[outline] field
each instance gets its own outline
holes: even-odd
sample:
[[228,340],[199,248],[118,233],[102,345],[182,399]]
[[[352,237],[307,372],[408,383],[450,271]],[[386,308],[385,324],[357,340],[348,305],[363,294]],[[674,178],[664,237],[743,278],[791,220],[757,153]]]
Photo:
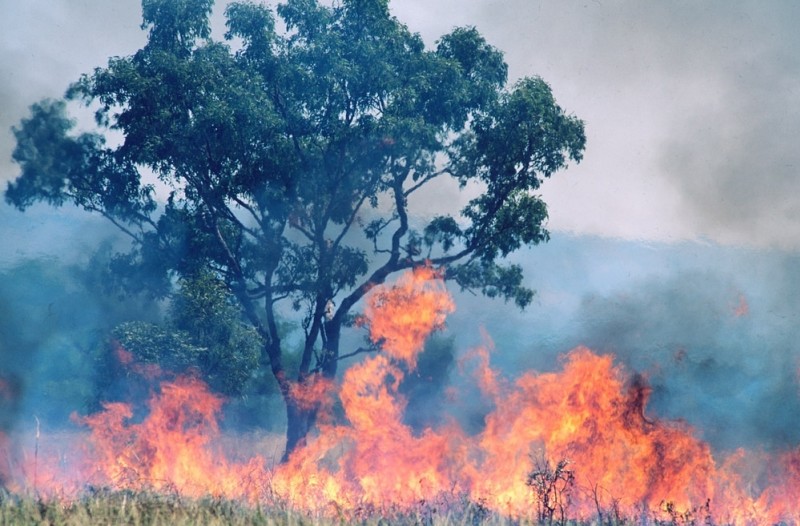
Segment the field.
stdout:
[[70,503],[48,502],[32,498],[22,498],[5,495],[0,506],[0,524],[39,524],[71,526],[84,525],[112,525],[119,524],[142,525],[274,525],[305,524],[309,523],[301,518],[273,510],[268,513],[258,509],[249,509],[231,501],[209,500],[188,501],[176,497],[146,494],[115,493],[88,497]]
[[84,497],[71,501],[47,500],[30,496],[23,497],[0,490],[0,525],[37,525],[60,526],[104,525],[167,526],[257,526],[344,525],[377,526],[400,525],[431,526],[531,526],[539,525],[580,526],[710,526],[714,524],[706,508],[691,513],[679,514],[665,508],[635,518],[606,513],[583,520],[559,519],[555,515],[551,519],[537,520],[534,508],[528,517],[510,518],[493,512],[481,504],[457,498],[447,502],[422,502],[413,510],[377,510],[369,507],[353,510],[329,510],[317,515],[295,511],[281,504],[247,505],[237,501],[219,498],[188,499],[177,494],[121,491],[103,491],[87,492]]
[[0,525],[39,525],[62,526],[127,524],[132,525],[163,526],[203,525],[208,526],[240,526],[261,525],[278,526],[360,524],[365,526],[394,524],[437,525],[479,525],[533,524],[529,521],[512,521],[490,513],[482,506],[469,504],[442,513],[432,506],[421,506],[417,512],[389,513],[363,512],[337,518],[321,518],[290,511],[279,506],[266,507],[249,507],[234,501],[211,498],[192,500],[173,495],[146,493],[115,492],[88,496],[74,502],[45,501],[30,497],[20,497],[7,494],[0,495]]
[[737,450],[720,458],[685,422],[654,419],[646,413],[650,388],[639,375],[629,375],[610,357],[580,346],[564,356],[561,371],[546,373],[526,372],[513,381],[504,381],[490,365],[488,348],[472,352],[473,374],[484,398],[494,404],[479,433],[470,433],[453,421],[416,431],[403,420],[407,402],[397,385],[405,374],[401,364],[412,364],[450,297],[427,277],[411,273],[381,297],[381,312],[368,312],[373,336],[377,333],[386,350],[349,367],[339,383],[309,390],[322,415],[313,434],[282,464],[275,461],[284,448],[281,437],[227,434],[218,425],[224,401],[195,375],[168,377],[151,389],[139,412],[133,402],[108,402],[100,411],[74,419],[81,432],[49,434],[37,427],[0,440],[0,481],[12,492],[2,497],[2,524],[417,524],[421,525],[458,524],[586,524],[621,525],[800,524],[800,449],[771,452]]

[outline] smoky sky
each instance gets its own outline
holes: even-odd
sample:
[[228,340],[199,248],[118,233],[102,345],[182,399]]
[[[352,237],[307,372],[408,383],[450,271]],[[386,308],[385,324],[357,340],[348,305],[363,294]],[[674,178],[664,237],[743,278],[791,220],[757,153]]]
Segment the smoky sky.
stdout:
[[458,336],[462,348],[485,344],[475,324],[482,325],[493,345],[492,363],[511,376],[525,370],[559,371],[562,356],[577,346],[587,346],[597,353],[612,354],[625,375],[642,374],[653,389],[647,413],[652,418],[686,421],[718,451],[741,447],[788,448],[800,443],[800,334],[800,285],[795,277],[800,273],[800,259],[793,253],[777,250],[747,250],[700,243],[648,244],[561,235],[544,245],[516,255],[525,270],[527,283],[538,290],[533,303],[524,313],[470,294],[457,293],[457,310],[447,324]]
[[[454,0],[398,0],[390,4],[395,15],[433,46],[436,39],[456,26],[474,25],[506,55],[512,79],[538,74],[550,83],[561,106],[586,121],[588,144],[584,163],[557,175],[542,188],[550,207],[552,230],[662,242],[704,238],[721,243],[797,249],[800,245],[797,139],[800,133],[800,37],[794,26],[800,15],[800,6],[793,2],[684,2],[481,0],[467,3]],[[9,128],[26,114],[28,106],[43,97],[61,97],[69,82],[105,63],[109,56],[131,54],[145,42],[138,0],[103,1],[36,0],[3,5],[0,26],[0,184],[17,175],[10,159],[13,141]],[[223,33],[223,2],[217,2],[212,23],[217,38]]]
[[600,352],[611,352],[632,370],[646,372],[653,388],[651,411],[663,417],[689,420],[704,437],[718,447],[729,448],[744,446],[786,447],[800,442],[800,432],[795,424],[800,416],[800,397],[798,391],[796,334],[793,325],[764,315],[763,306],[758,298],[751,298],[749,304],[743,292],[738,300],[736,279],[707,271],[688,271],[661,279],[651,278],[635,284],[633,290],[621,291],[609,296],[588,296],[578,313],[581,341]]
[[[664,240],[707,239],[728,244],[797,248],[800,244],[797,139],[800,134],[800,37],[795,27],[800,15],[800,6],[793,2],[682,2],[486,0],[465,5],[455,1],[425,2],[418,0],[395,4],[401,18],[414,21],[429,41],[456,24],[474,24],[506,54],[512,77],[540,75],[550,83],[561,106],[586,121],[588,142],[584,163],[557,176],[543,187],[555,229],[578,233]],[[424,12],[437,15],[426,19]]]
[[688,220],[693,221],[706,235],[724,241],[796,247],[800,239],[800,203],[796,196],[800,186],[800,154],[795,144],[800,134],[800,38],[794,23],[800,16],[800,5],[793,3],[775,2],[758,6],[746,3],[698,4],[682,16],[668,16],[676,11],[665,12],[646,25],[656,31],[664,27],[663,20],[674,20],[672,26],[682,28],[658,44],[658,52],[673,59],[666,63],[667,72],[682,80],[685,86],[679,87],[686,97],[685,111],[674,116],[669,124],[669,135],[658,155],[658,173],[677,187]]
[[62,97],[69,83],[78,80],[79,76],[105,64],[110,56],[131,54],[145,42],[145,35],[139,28],[141,18],[139,2],[122,0],[113,2],[91,0],[57,1],[33,0],[28,2],[3,2],[0,6],[0,186],[4,191],[7,181],[17,176],[17,168],[11,162],[14,140],[10,128],[26,115],[30,105],[45,97],[56,98]]

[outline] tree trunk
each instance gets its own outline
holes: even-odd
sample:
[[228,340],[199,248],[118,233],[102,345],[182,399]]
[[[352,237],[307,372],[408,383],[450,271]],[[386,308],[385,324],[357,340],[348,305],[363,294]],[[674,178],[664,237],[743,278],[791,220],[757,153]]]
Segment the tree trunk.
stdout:
[[293,400],[286,398],[287,419],[286,446],[281,462],[286,463],[290,456],[297,448],[305,446],[306,437],[312,425],[312,413],[315,418],[317,409],[311,409],[299,407]]
[[340,340],[341,324],[338,320],[333,320],[325,323],[324,327],[327,339],[324,355],[324,360],[321,366],[322,374],[327,379],[334,379],[336,375],[338,365]]
[[[284,397],[287,413],[286,448],[281,462],[286,462],[293,451],[305,445],[307,435],[314,427],[320,406],[319,402],[311,407],[300,407],[288,392]],[[336,375],[338,362],[341,324],[336,322],[326,322],[324,326],[326,333],[326,347],[323,352],[323,360],[319,367],[320,372],[313,374],[320,374],[326,379],[334,379]]]

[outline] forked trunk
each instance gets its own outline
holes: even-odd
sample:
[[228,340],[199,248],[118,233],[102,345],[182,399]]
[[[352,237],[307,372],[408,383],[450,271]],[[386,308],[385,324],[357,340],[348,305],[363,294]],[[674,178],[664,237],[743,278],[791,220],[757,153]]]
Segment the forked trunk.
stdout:
[[299,447],[303,447],[305,443],[306,437],[311,428],[312,424],[315,420],[317,410],[301,407],[293,401],[286,400],[287,416],[286,447],[281,462],[287,462],[292,452]]
[[[310,407],[299,404],[289,394],[285,394],[284,399],[286,405],[287,415],[286,448],[281,462],[287,462],[292,452],[305,444],[307,435],[314,428],[319,410],[320,404],[318,403]],[[340,324],[328,322],[325,326],[326,336],[326,349],[323,353],[323,363],[319,364],[320,375],[327,379],[335,378],[337,370],[339,352],[340,332]]]

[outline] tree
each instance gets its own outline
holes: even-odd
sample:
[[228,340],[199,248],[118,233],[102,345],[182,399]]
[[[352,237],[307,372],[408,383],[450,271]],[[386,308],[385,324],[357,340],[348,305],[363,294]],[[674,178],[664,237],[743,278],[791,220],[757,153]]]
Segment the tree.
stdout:
[[[473,28],[456,28],[430,49],[390,13],[388,0],[343,0],[327,6],[315,0],[288,0],[276,8],[286,30],[278,32],[271,8],[243,1],[228,4],[226,42],[211,40],[208,18],[213,0],[143,0],[143,28],[149,31],[148,43],[133,56],[111,58],[107,66],[85,75],[67,90],[67,100],[81,100],[94,107],[98,131],[76,133],[63,101],[42,101],[32,106],[31,115],[14,128],[17,144],[13,156],[22,174],[6,188],[6,200],[22,210],[38,200],[57,206],[69,202],[107,217],[132,239],[132,251],[117,256],[116,267],[145,280],[155,293],[168,294],[171,277],[208,272],[224,283],[263,342],[262,353],[279,385],[288,411],[287,454],[305,438],[316,413],[295,403],[292,393],[317,377],[334,377],[340,360],[340,336],[361,297],[398,271],[432,264],[459,286],[527,305],[534,293],[523,285],[521,267],[501,264],[501,259],[519,248],[548,240],[546,205],[536,193],[543,180],[573,161],[580,162],[585,145],[583,122],[559,108],[548,85],[540,78],[523,78],[508,88],[504,57]],[[409,208],[437,179],[453,179],[462,190],[482,189],[462,210],[445,211],[425,221],[410,216]],[[301,316],[305,339],[297,377],[287,375],[277,318],[290,307]],[[142,180],[148,169],[172,190],[160,204],[153,187]],[[122,143],[113,147],[105,138],[108,131],[122,133]]]
[[194,369],[213,390],[227,396],[241,396],[245,391],[248,381],[258,364],[259,348],[259,336],[251,326],[244,325],[229,292],[219,280],[209,274],[201,274],[188,279],[181,279],[170,305],[166,323],[161,324],[138,321],[128,321],[115,326],[101,356],[102,368],[106,373],[98,378],[96,406],[114,396],[113,390],[119,389],[120,380],[129,374],[119,363],[118,349],[120,345],[137,364],[155,364],[167,372]]

